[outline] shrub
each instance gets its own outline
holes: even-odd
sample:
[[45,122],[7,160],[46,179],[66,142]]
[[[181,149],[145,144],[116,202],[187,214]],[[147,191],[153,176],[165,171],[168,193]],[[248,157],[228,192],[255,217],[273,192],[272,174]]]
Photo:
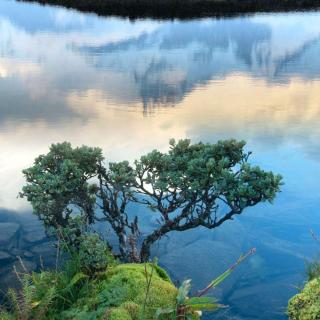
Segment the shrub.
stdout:
[[316,320],[320,319],[320,279],[314,279],[307,283],[304,288],[300,293],[296,295],[289,301],[288,310],[287,310],[289,318],[292,320]]
[[319,278],[320,276],[320,262],[319,260],[315,260],[307,264],[307,271],[308,281],[310,281],[316,278]]
[[105,242],[101,239],[99,235],[95,233],[94,234],[86,233],[80,237],[79,249],[77,254],[79,261],[81,270],[89,275],[95,274],[96,272],[106,270],[107,266],[114,263],[114,259],[110,253],[108,248]]

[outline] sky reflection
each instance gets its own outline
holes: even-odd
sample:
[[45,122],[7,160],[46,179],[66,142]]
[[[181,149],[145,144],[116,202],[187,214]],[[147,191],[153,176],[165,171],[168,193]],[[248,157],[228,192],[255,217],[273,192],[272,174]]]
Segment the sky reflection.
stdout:
[[21,169],[31,164],[33,158],[38,154],[46,151],[49,143],[68,140],[75,144],[88,144],[103,147],[109,160],[131,159],[155,147],[165,149],[170,137],[188,137],[198,140],[213,141],[218,138],[238,137],[248,140],[250,148],[258,150],[268,150],[291,144],[314,160],[319,160],[319,116],[320,62],[318,58],[320,51],[320,36],[319,13],[262,15],[232,19],[159,22],[144,20],[134,22],[113,18],[107,19],[57,8],[5,1],[0,3],[0,124],[0,137],[2,152],[0,158],[2,179],[1,186],[0,207],[17,208],[26,204],[15,198],[22,182]]

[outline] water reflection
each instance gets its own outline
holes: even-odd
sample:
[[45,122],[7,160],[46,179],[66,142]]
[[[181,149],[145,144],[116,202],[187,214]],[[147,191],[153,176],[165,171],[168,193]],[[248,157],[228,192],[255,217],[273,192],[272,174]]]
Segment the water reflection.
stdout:
[[[37,155],[45,152],[52,142],[67,140],[77,145],[85,144],[103,147],[108,160],[132,159],[154,148],[166,149],[169,138],[189,137],[195,140],[214,141],[219,138],[234,137],[247,140],[249,147],[255,151],[255,162],[284,175],[286,183],[283,192],[273,207],[260,207],[214,233],[201,230],[182,236],[172,234],[171,241],[162,242],[157,251],[168,269],[181,277],[193,277],[201,287],[211,279],[212,273],[204,274],[204,269],[219,272],[249,246],[256,245],[259,253],[249,266],[223,287],[224,299],[234,307],[227,316],[242,319],[253,319],[264,310],[266,319],[283,319],[282,311],[287,298],[295,291],[289,285],[301,280],[303,267],[302,257],[311,253],[314,248],[308,237],[308,229],[320,226],[317,212],[319,199],[318,188],[320,161],[320,95],[320,13],[271,14],[229,19],[207,19],[196,21],[160,21],[144,20],[133,22],[126,20],[99,17],[56,8],[6,1],[0,1],[0,176],[0,207],[21,212],[30,208],[16,196],[23,182],[21,169],[30,165]],[[196,263],[203,263],[203,269],[190,263],[190,253]],[[213,266],[212,261],[221,261]]]

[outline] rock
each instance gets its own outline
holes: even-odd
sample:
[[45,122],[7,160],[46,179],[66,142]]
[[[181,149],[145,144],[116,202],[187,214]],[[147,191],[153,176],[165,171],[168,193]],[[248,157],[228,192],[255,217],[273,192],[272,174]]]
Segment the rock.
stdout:
[[31,252],[26,250],[24,251],[23,252],[23,256],[27,258],[31,258],[35,255]]
[[20,249],[14,248],[10,251],[11,255],[12,255],[16,257],[16,256],[20,256],[24,254],[23,253]]
[[14,242],[17,242],[18,239],[17,239],[19,228],[20,230],[20,225],[16,223],[8,222],[4,222],[6,223],[0,223],[0,247],[4,247],[4,248],[8,249],[14,246]]
[[29,221],[26,223],[24,223],[22,227],[23,231],[23,240],[27,241],[25,242],[33,243],[38,242],[44,239],[46,236],[43,226],[36,221]]
[[10,254],[15,257],[19,257],[32,258],[34,256],[33,253],[27,250],[20,249],[14,248],[11,251],[10,249]]
[[56,251],[55,250],[55,249],[52,242],[45,242],[43,243],[42,243],[32,247],[31,250],[34,254],[44,256],[51,254]]
[[54,247],[52,242],[46,242],[37,245],[31,248],[32,253],[33,253],[35,258],[39,261],[41,260],[41,263],[43,263],[45,267],[49,267],[55,265],[56,261],[56,248]]
[[13,257],[6,252],[2,251],[0,251],[0,262],[2,263],[3,261],[12,259]]
[[18,273],[29,273],[37,269],[37,264],[31,261],[26,260],[24,259],[20,259],[22,260],[18,260],[13,264],[13,268],[15,268]]

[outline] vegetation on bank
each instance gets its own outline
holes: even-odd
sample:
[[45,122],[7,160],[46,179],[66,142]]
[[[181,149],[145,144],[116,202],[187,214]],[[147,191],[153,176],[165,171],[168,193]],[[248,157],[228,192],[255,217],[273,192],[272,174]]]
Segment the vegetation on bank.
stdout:
[[[199,227],[214,229],[242,214],[245,209],[263,202],[271,202],[279,191],[282,183],[282,177],[271,172],[264,171],[260,167],[250,165],[249,160],[251,153],[244,150],[245,142],[233,140],[219,141],[213,144],[193,143],[186,139],[177,142],[171,139],[169,152],[152,151],[142,156],[131,164],[127,161],[105,164],[101,149],[84,146],[73,148],[69,143],[53,144],[48,154],[37,157],[33,166],[23,171],[27,182],[20,197],[26,197],[33,207],[34,212],[49,230],[69,227],[77,216],[82,223],[72,229],[74,234],[68,236],[71,242],[76,241],[83,231],[97,222],[106,221],[117,236],[120,260],[124,262],[143,262],[149,260],[152,245],[173,231],[181,232]],[[142,229],[138,216],[129,209],[131,204],[144,207],[156,223],[153,231]],[[110,248],[114,245],[106,240]]]
[[307,283],[301,292],[290,299],[287,312],[290,319],[293,320],[316,320],[320,319],[320,278],[315,278]]
[[[3,311],[0,315],[1,320],[62,319],[78,319],[139,320],[154,319],[157,309],[162,308],[175,307],[178,291],[162,268],[148,264],[118,264],[114,262],[104,270],[94,274],[82,273],[78,259],[70,259],[62,271],[42,271],[38,273],[20,275],[23,286],[21,294],[10,289],[9,294],[10,301],[9,312]],[[145,299],[147,287],[146,274],[153,271],[152,280],[150,284],[146,304]],[[160,319],[169,319],[164,317]]]
[[[320,319],[320,263],[319,259],[316,259],[307,264],[307,282],[302,290],[298,294],[291,298],[288,304],[287,313],[290,319],[291,320],[316,320]],[[317,237],[313,231],[311,231],[312,236],[316,242],[320,243],[320,239]]]
[[[250,152],[244,151],[244,141],[229,140],[219,141],[215,144],[193,143],[188,139],[177,141],[171,140],[169,152],[152,151],[136,160],[131,164],[127,161],[105,164],[101,149],[84,146],[74,148],[68,143],[52,144],[49,152],[36,158],[33,166],[23,171],[27,182],[19,196],[27,198],[49,234],[56,237],[57,257],[55,270],[29,274],[17,274],[22,284],[22,292],[8,291],[11,302],[7,311],[3,311],[0,319],[86,319],[135,320],[168,319],[191,320],[200,318],[196,310],[217,310],[220,306],[213,299],[204,296],[210,289],[215,287],[231,274],[237,266],[255,251],[250,251],[195,296],[190,298],[190,280],[184,281],[179,289],[175,288],[165,271],[154,262],[150,263],[151,249],[153,244],[172,231],[183,231],[199,227],[213,229],[241,214],[245,209],[266,201],[271,202],[280,190],[283,177],[249,164]],[[145,206],[156,219],[157,223],[153,230],[141,230],[140,218],[128,209],[130,204]],[[94,231],[92,226],[99,221],[107,222],[118,239],[116,244],[110,241],[110,233],[106,232],[106,238]],[[63,268],[59,268],[61,258]]]
[[168,19],[179,18],[184,19],[190,18],[235,15],[258,12],[288,11],[297,10],[303,10],[318,9],[320,6],[320,0],[243,0],[239,1],[235,0],[146,0],[79,0],[19,0],[22,1],[37,2],[43,4],[59,5],[75,9],[86,12],[94,12],[98,14],[107,16],[111,15],[135,18],[151,18]]
[[[178,289],[174,286],[166,272],[157,265],[157,261],[141,264],[126,263],[122,264],[115,260],[102,239],[96,233],[86,232],[81,236],[81,240],[75,248],[63,237],[57,249],[57,264],[55,270],[44,270],[30,274],[26,271],[21,273],[16,272],[22,286],[21,291],[9,290],[7,304],[0,309],[0,320],[31,320],[36,319],[43,320],[68,319],[79,320],[83,319],[92,320],[106,319],[111,320],[196,320],[200,318],[199,310],[215,311],[222,307],[212,298],[203,296],[211,289],[215,287],[231,275],[235,268],[255,251],[251,249],[247,254],[240,257],[237,262],[216,278],[204,289],[199,292],[196,297],[190,297],[191,280],[185,280]],[[60,269],[59,260],[61,250],[69,256]],[[21,259],[22,271],[24,266]]]

